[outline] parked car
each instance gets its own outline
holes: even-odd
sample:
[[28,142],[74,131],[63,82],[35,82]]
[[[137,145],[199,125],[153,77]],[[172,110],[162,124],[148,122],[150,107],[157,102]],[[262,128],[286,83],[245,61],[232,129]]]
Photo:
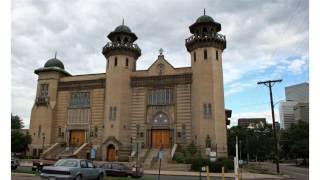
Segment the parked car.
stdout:
[[40,175],[41,179],[51,180],[52,179],[72,179],[78,180],[83,179],[87,180],[91,179],[95,179],[102,180],[104,176],[104,170],[100,168],[95,167],[95,166],[92,161],[87,160],[83,159],[60,159],[60,160],[56,162],[53,166],[44,166],[42,170]]
[[17,169],[18,166],[20,166],[19,160],[15,158],[11,158],[11,169],[14,169],[12,170]]
[[38,159],[40,160],[36,160],[32,162],[32,171],[37,171],[35,170],[41,171],[44,166],[50,166],[54,165],[57,161],[56,160],[52,160]]
[[114,176],[129,177],[127,176],[136,177],[142,177],[144,173],[142,166],[140,165],[136,167],[135,165],[130,168],[126,165],[122,163],[116,162],[108,162],[106,163],[105,163],[100,166],[105,172],[108,176]]

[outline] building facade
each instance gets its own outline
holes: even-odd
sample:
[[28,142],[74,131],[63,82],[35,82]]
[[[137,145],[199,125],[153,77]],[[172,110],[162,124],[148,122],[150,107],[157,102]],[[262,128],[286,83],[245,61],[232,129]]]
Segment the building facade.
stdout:
[[286,101],[280,103],[279,108],[280,119],[280,123],[281,129],[288,129],[291,125],[291,124],[295,123],[300,120],[307,122],[309,122],[309,83],[300,83],[302,84],[298,84],[286,87],[285,90]]
[[260,126],[264,127],[267,123],[266,124],[266,119],[264,118],[239,118],[238,121],[238,126],[245,128],[252,127]]
[[192,35],[184,41],[187,49],[190,54],[191,67],[174,68],[165,58],[162,50],[153,64],[147,70],[136,70],[136,63],[141,54],[139,46],[135,43],[137,37],[128,26],[123,24],[117,27],[107,36],[110,41],[103,47],[102,52],[106,59],[106,72],[99,74],[72,75],[66,71],[62,62],[56,58],[48,60],[43,67],[35,70],[38,80],[36,98],[31,115],[30,132],[33,141],[30,147],[32,154],[36,155],[44,149],[43,155],[51,155],[51,158],[66,154],[87,153],[89,149],[95,148],[97,159],[110,161],[117,160],[127,160],[134,150],[136,144],[144,153],[145,149],[162,147],[166,149],[171,148],[175,144],[186,145],[193,142],[199,147],[214,147],[218,157],[227,157],[227,145],[222,64],[222,53],[226,46],[225,36],[218,33],[221,29],[221,25],[208,15],[202,15],[189,28]]

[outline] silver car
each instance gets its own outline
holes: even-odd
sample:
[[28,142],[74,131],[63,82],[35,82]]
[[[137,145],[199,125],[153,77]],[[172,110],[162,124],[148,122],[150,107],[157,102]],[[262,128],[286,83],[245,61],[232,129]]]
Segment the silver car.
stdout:
[[82,180],[80,179],[86,180],[93,179],[102,180],[104,176],[104,172],[103,169],[95,167],[95,166],[91,161],[83,159],[61,159],[55,163],[54,166],[44,166],[42,170],[40,175],[41,179],[52,180],[68,179],[77,180]]

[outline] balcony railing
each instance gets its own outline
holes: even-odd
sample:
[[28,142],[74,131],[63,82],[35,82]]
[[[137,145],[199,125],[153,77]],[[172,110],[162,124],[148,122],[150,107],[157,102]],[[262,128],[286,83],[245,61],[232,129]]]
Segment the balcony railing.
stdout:
[[141,50],[137,44],[129,43],[125,43],[113,42],[109,42],[103,47],[103,51],[107,50],[108,49],[124,48],[135,50],[137,50],[140,54],[141,52]]
[[38,106],[44,105],[45,106],[49,104],[49,97],[47,96],[38,96],[40,97],[36,97],[35,105],[36,104]]
[[198,36],[200,35],[197,36],[193,35],[188,38],[184,41],[186,41],[186,44],[192,42],[196,40],[215,40],[226,41],[226,39],[225,35],[222,35],[217,33],[213,35]]

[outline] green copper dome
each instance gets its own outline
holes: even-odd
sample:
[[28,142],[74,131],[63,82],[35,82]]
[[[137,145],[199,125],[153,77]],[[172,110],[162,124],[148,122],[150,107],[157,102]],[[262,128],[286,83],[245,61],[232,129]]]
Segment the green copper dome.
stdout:
[[129,27],[123,24],[121,25],[119,25],[119,26],[115,28],[114,32],[124,32],[131,33],[131,31]]
[[63,69],[64,69],[64,65],[59,59],[53,58],[51,59],[50,59],[46,62],[44,66],[45,68],[52,67],[57,67]]
[[196,21],[196,23],[210,22],[214,22],[213,18],[209,16],[205,15],[203,15],[199,17]]

